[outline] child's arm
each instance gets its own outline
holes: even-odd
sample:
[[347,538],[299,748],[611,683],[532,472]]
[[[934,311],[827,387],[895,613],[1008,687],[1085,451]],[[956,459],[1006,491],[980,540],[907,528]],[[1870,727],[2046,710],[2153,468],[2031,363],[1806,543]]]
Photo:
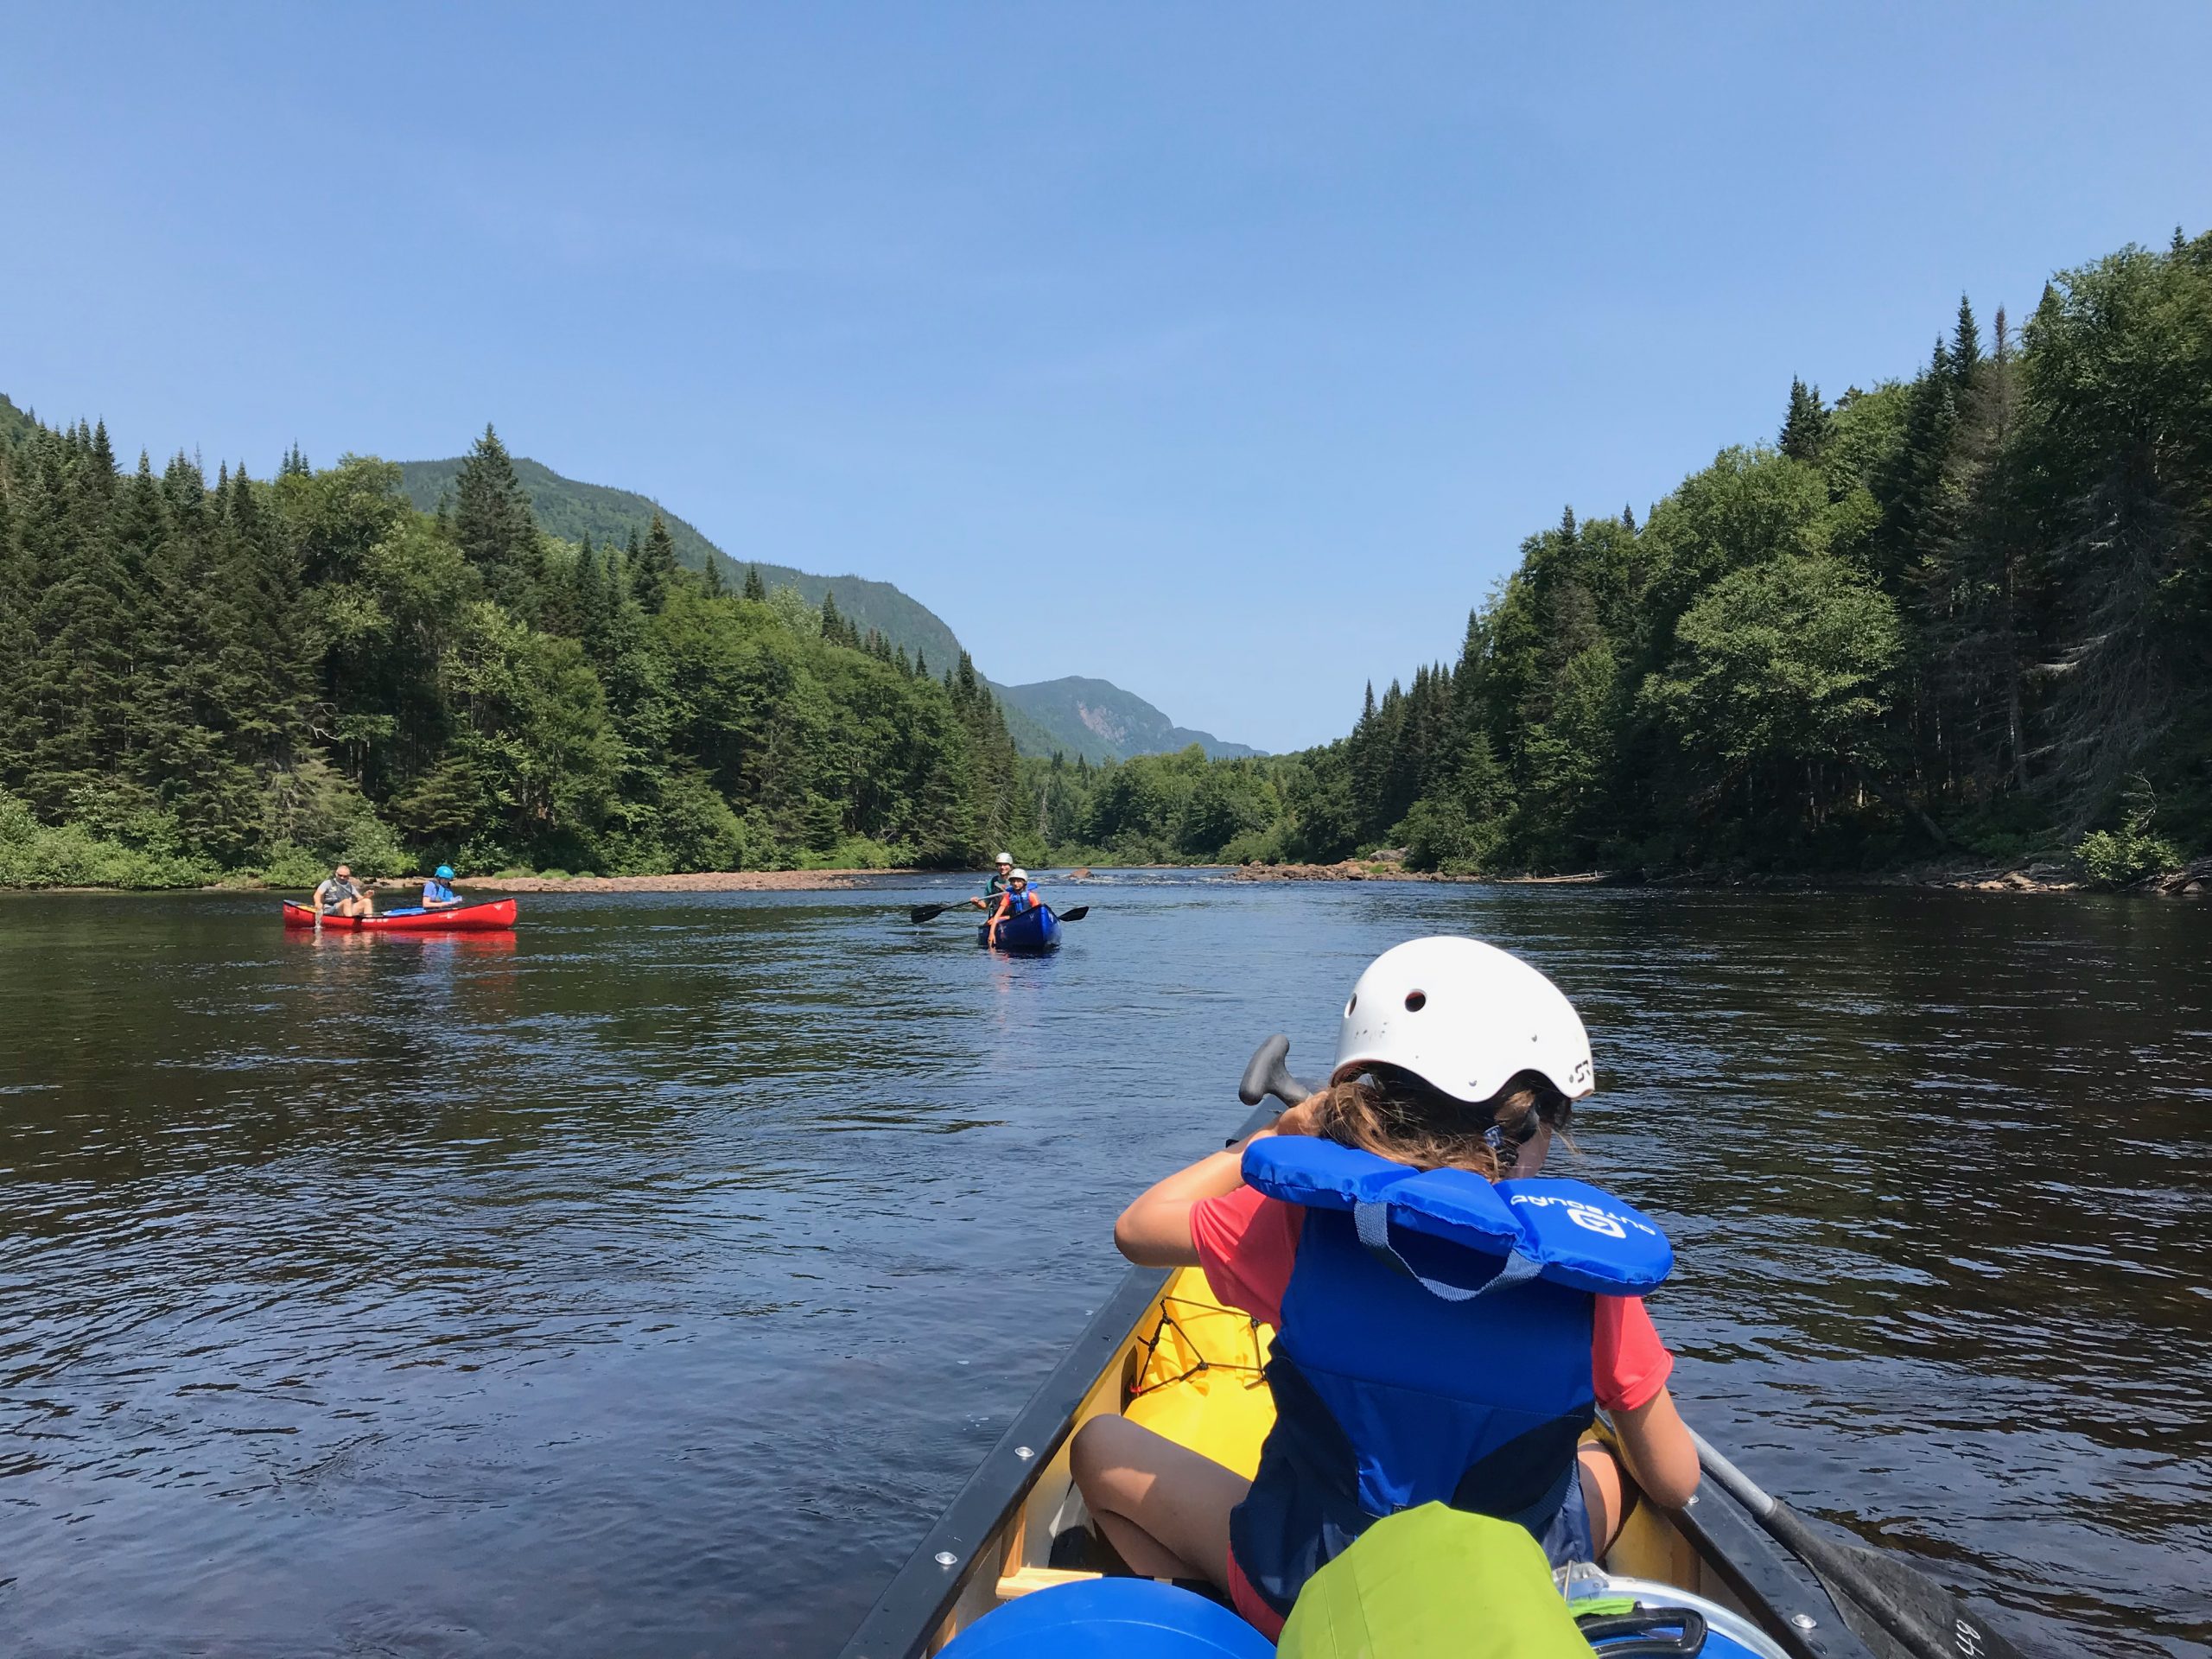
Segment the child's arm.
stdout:
[[1272,1124],[1160,1181],[1134,1201],[1117,1220],[1115,1231],[1116,1248],[1135,1265],[1159,1267],[1201,1265],[1192,1241],[1191,1213],[1197,1203],[1229,1193],[1242,1186],[1241,1164],[1243,1149],[1253,1141],[1273,1135],[1298,1135],[1312,1133],[1312,1111],[1316,1097],[1284,1109]]
[[1244,1145],[1277,1131],[1265,1128],[1243,1141],[1206,1157],[1155,1184],[1125,1209],[1115,1225],[1116,1247],[1131,1262],[1142,1267],[1198,1266],[1199,1258],[1192,1241],[1191,1211],[1197,1203],[1231,1192],[1242,1185],[1241,1161]]
[[1698,1485],[1700,1470],[1696,1449],[1667,1389],[1662,1385],[1649,1401],[1632,1410],[1614,1412],[1612,1417],[1620,1450],[1639,1488],[1656,1503],[1667,1510],[1679,1510],[1686,1504]]

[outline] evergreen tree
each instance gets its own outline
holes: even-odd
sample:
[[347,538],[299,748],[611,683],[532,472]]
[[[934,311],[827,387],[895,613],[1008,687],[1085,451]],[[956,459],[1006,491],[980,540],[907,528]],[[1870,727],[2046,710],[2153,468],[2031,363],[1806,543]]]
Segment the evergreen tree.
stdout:
[[631,595],[649,615],[664,609],[671,593],[678,580],[678,568],[673,540],[661,513],[655,512],[641,550],[632,557],[629,582]]
[[1952,373],[1961,385],[1970,383],[1981,359],[1979,330],[1967,296],[1961,294],[1950,347],[1949,364]]
[[1802,379],[1793,378],[1788,411],[1778,439],[1781,454],[1815,465],[1820,461],[1828,442],[1831,417],[1816,387],[1808,387]]
[[492,597],[508,608],[527,612],[543,569],[536,526],[527,494],[515,473],[511,457],[489,423],[455,475],[452,534],[470,563],[480,572]]
[[586,533],[580,544],[574,580],[580,636],[594,659],[601,659],[608,654],[621,599],[616,575]]
[[767,594],[756,564],[748,564],[742,595],[747,601],[766,604]]
[[112,512],[118,486],[104,427],[96,431],[80,425],[68,435],[36,445],[33,462],[41,475],[26,529],[41,546],[29,572],[34,641],[27,686],[35,735],[29,745],[24,793],[41,810],[56,816],[117,779],[132,722],[135,689],[127,638],[131,620],[127,578],[116,545]]

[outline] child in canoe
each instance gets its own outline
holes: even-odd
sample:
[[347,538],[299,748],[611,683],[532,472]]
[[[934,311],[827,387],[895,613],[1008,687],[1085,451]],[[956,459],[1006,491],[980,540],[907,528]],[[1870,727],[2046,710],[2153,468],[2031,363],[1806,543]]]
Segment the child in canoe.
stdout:
[[1611,1451],[1579,1441],[1599,1405],[1610,1411],[1630,1475],[1655,1503],[1678,1509],[1698,1483],[1697,1453],[1665,1385],[1672,1363],[1640,1300],[1672,1263],[1664,1236],[1625,1204],[1579,1181],[1530,1181],[1593,1081],[1587,1035],[1565,995],[1528,963],[1474,939],[1435,937],[1396,946],[1366,969],[1345,1007],[1331,1084],[1244,1142],[1163,1179],[1128,1206],[1115,1230],[1122,1254],[1145,1266],[1202,1266],[1217,1296],[1277,1329],[1268,1374],[1278,1414],[1253,1481],[1118,1415],[1086,1422],[1071,1448],[1075,1479],[1105,1536],[1137,1574],[1212,1580],[1250,1622],[1273,1638],[1305,1581],[1379,1517],[1433,1500],[1522,1523],[1557,1563],[1599,1558],[1623,1517],[1622,1472]]

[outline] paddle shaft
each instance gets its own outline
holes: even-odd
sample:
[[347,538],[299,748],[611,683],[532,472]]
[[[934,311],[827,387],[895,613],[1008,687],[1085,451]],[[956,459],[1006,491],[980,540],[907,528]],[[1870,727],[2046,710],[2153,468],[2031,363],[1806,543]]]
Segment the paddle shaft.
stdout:
[[1897,1557],[1840,1543],[1820,1534],[1785,1503],[1769,1494],[1694,1430],[1690,1431],[1704,1471],[1783,1545],[1801,1557],[1831,1589],[1849,1598],[1919,1659],[2019,1659],[2017,1651],[1925,1574]]
[[[910,908],[910,922],[918,925],[932,920],[947,911],[959,907],[970,901],[962,900],[913,906]],[[1089,912],[1090,906],[1079,906],[1065,912],[1055,912],[1057,919],[1062,922],[1081,921]]]

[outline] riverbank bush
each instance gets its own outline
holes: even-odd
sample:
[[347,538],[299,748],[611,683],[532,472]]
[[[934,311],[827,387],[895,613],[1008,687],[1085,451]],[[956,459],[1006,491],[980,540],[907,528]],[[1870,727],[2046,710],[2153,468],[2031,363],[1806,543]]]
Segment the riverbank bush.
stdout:
[[2089,880],[2101,885],[2120,886],[2179,869],[2186,861],[2173,842],[2153,831],[2152,825],[2158,814],[2158,800],[2147,778],[2139,773],[2130,781],[2124,799],[2122,822],[2117,829],[2095,830],[2079,842],[2074,854]]
[[171,849],[149,849],[99,836],[81,824],[48,825],[41,823],[25,801],[0,791],[0,887],[87,887],[154,889],[203,885],[219,874],[217,867]]

